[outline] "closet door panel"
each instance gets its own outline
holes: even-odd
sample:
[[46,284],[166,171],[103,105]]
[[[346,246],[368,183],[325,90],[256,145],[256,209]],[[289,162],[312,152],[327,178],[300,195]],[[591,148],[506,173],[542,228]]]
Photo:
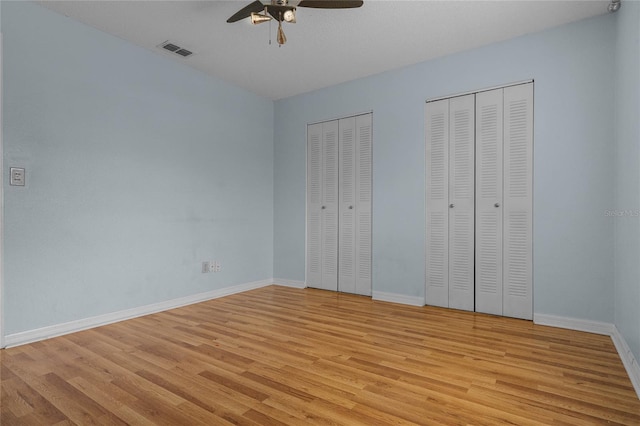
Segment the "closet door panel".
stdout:
[[475,177],[474,153],[475,149],[475,95],[469,95],[450,99],[449,110],[449,240],[449,308],[474,311],[474,242],[475,230],[474,219]]
[[355,117],[356,136],[355,141],[355,155],[356,197],[354,206],[356,217],[356,224],[355,228],[356,234],[355,257],[356,275],[355,273],[356,284],[355,293],[363,295],[371,295],[372,290],[371,273],[372,266],[371,262],[372,256],[372,113]]
[[476,297],[476,311],[498,315],[502,315],[503,273],[503,112],[503,88],[477,94],[476,101],[476,215],[476,266],[475,275]]
[[308,126],[307,185],[307,285],[311,287],[333,290],[337,290],[337,261],[338,241],[337,237],[338,227],[337,207],[338,181],[338,122],[333,123],[322,123]]
[[533,147],[533,84],[504,88],[504,165],[505,169],[504,192],[504,288],[503,300],[505,316],[527,319],[532,319],[533,300],[532,291],[532,225]]
[[338,175],[338,145],[339,141],[338,128],[338,120],[323,123],[322,137],[323,141],[322,206],[321,205],[322,228],[322,284],[320,288],[337,291],[338,273]]
[[426,158],[426,291],[426,304],[444,307],[449,307],[449,252],[448,248],[449,210],[449,99],[426,103],[426,144],[425,148]]
[[340,292],[356,293],[356,220],[354,207],[356,203],[356,153],[355,144],[356,134],[355,117],[343,119],[339,120],[340,144],[340,154],[339,163],[340,167],[339,182],[340,187],[339,202],[339,241],[338,288]]
[[307,224],[306,285],[310,287],[321,288],[322,284],[322,194],[322,124],[308,125],[307,132]]

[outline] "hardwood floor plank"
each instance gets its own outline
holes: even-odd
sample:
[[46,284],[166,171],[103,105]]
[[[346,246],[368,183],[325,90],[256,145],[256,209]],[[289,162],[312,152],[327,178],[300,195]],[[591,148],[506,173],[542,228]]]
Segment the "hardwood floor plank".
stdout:
[[271,415],[268,415],[256,410],[251,409],[244,414],[245,417],[252,420],[258,424],[268,426],[285,426],[292,423],[291,422],[293,419],[290,415],[287,422],[283,422],[275,418]]
[[151,421],[133,410],[126,404],[135,402],[135,398],[127,398],[126,402],[120,399],[117,395],[122,394],[122,391],[118,392],[120,389],[110,383],[98,385],[89,381],[83,377],[76,377],[68,382],[75,387],[78,391],[82,392],[101,405],[127,424],[134,425],[153,425]]
[[431,307],[414,307],[374,301],[364,297],[318,290],[271,286],[40,342],[0,351],[0,421],[3,425],[108,424],[162,425],[402,425],[577,425],[603,424],[640,425],[640,404],[610,337],[535,325],[527,321]]
[[259,401],[263,401],[269,397],[269,395],[245,384],[239,382],[219,375],[210,371],[202,371],[199,375],[219,385],[224,386],[234,391],[242,394],[252,399]]
[[[8,418],[15,418],[26,423],[41,424],[51,421],[60,421],[66,418],[63,413],[54,406],[45,398],[24,382],[19,379],[2,380],[2,394],[0,398],[2,405],[8,405],[8,410],[2,410],[2,415]],[[6,423],[0,422],[0,424],[12,424],[8,419]],[[32,419],[27,422],[27,418]]]

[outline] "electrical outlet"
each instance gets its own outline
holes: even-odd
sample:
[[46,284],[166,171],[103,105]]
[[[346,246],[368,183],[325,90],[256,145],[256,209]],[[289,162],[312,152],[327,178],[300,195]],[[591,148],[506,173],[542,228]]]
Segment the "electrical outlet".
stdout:
[[210,262],[206,261],[205,261],[203,262],[202,263],[202,273],[207,273],[212,271]]
[[221,267],[218,261],[212,260],[214,261],[210,261],[210,271],[215,273],[221,271]]

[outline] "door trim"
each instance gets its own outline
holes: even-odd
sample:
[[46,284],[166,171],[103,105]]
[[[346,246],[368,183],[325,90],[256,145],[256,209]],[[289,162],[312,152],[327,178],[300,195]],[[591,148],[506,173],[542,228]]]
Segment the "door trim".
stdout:
[[472,91],[462,92],[460,93],[432,98],[426,100],[426,104],[440,100],[449,99],[472,94],[476,94],[497,89],[502,89],[514,86],[522,85],[532,83],[534,83],[534,78],[529,80],[525,80],[517,82],[510,83],[502,85],[494,86]]

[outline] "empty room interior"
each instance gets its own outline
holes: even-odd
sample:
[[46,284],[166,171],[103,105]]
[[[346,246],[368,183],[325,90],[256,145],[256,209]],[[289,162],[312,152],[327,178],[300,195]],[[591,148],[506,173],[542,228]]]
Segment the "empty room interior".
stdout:
[[335,425],[537,425],[640,424],[640,0],[473,1],[307,0],[165,1],[4,1],[0,2],[1,115],[0,328],[0,424]]

